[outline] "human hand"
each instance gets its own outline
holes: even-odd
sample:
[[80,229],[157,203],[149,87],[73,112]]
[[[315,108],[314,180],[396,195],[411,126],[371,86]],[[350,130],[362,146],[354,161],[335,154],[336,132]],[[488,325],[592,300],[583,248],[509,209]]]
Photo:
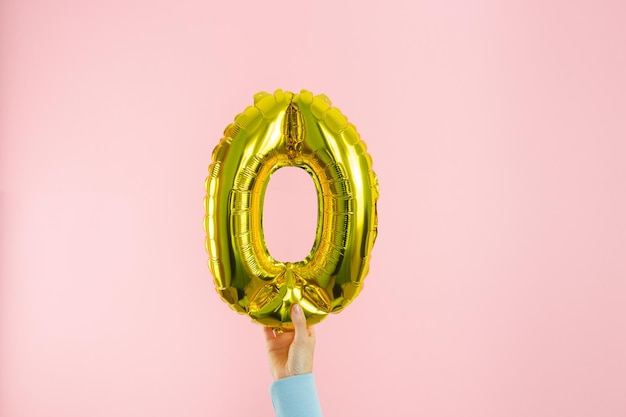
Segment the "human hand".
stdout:
[[271,372],[275,380],[282,379],[288,377],[312,372],[315,341],[315,334],[313,328],[306,325],[306,318],[302,309],[299,304],[294,304],[291,309],[291,319],[294,326],[294,332],[275,333],[271,328],[265,327],[264,330],[267,346],[268,358]]

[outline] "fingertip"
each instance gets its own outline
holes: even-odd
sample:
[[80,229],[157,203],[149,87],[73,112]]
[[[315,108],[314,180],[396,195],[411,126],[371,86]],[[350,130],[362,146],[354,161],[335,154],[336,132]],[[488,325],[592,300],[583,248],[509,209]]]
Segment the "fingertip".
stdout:
[[263,329],[266,340],[271,340],[275,338],[275,335],[273,329],[270,327],[264,327]]

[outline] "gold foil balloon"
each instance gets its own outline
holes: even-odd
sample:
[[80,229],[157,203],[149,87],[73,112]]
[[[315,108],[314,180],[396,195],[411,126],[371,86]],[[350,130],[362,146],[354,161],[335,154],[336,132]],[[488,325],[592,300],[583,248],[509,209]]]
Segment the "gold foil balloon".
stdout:
[[[325,95],[314,96],[304,89],[298,94],[278,90],[272,95],[264,92],[254,95],[254,106],[247,107],[225,130],[223,138],[213,152],[213,159],[205,185],[206,189],[204,226],[206,233],[206,248],[209,255],[208,265],[214,277],[218,294],[236,311],[248,315],[257,323],[278,329],[291,329],[290,308],[293,303],[299,303],[305,312],[308,324],[318,323],[329,314],[342,311],[358,294],[369,268],[370,255],[377,233],[376,203],[379,193],[371,159],[355,129]],[[309,255],[302,261],[291,263],[274,259],[265,245],[262,224],[262,213],[265,189],[273,172],[285,166],[299,167],[307,171],[314,181],[318,199],[318,217],[315,241]]]

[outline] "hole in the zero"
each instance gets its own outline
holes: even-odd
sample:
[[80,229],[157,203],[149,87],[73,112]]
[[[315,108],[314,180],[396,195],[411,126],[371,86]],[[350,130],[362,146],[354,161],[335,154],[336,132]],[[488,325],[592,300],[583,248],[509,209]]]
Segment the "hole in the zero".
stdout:
[[283,167],[273,173],[268,183],[264,199],[262,223],[264,238],[270,254],[276,260],[282,262],[296,262],[304,260],[311,250],[315,240],[318,212],[318,205],[316,189],[312,178],[304,169],[293,167]]

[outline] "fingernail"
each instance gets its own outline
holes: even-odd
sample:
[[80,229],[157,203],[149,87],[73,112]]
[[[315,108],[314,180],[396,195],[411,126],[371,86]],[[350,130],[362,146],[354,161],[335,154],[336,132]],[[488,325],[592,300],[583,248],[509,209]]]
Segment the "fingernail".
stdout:
[[298,315],[302,314],[302,309],[300,305],[299,304],[295,304],[294,307],[294,314],[298,314]]

